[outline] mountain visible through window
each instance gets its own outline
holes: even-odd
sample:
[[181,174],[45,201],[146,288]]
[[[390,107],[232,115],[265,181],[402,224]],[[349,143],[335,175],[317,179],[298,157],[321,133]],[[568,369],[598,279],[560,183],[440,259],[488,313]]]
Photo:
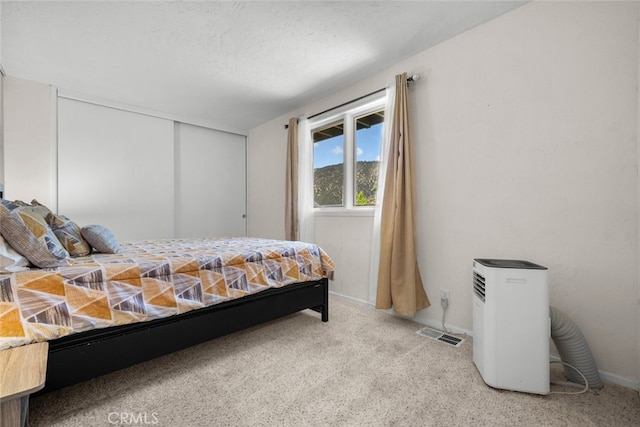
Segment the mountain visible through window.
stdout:
[[314,146],[314,207],[330,206],[335,207],[344,206],[344,130],[343,122],[341,121],[322,128],[314,130],[312,134]]

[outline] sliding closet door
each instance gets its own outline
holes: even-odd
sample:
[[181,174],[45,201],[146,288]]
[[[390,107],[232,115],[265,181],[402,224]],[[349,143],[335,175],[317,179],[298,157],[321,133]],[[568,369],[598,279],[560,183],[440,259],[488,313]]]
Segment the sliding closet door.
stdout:
[[69,217],[80,225],[101,224],[112,230],[119,241],[160,238],[171,238],[174,234],[174,182],[173,121],[74,100],[59,98],[58,103],[58,212]]
[[221,237],[246,236],[246,136],[234,134],[176,122],[176,237]]

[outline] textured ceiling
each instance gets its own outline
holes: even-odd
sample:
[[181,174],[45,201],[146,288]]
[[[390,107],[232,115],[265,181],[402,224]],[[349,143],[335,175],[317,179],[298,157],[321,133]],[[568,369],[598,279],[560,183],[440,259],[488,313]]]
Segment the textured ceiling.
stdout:
[[327,2],[279,2],[265,1],[243,2],[160,2],[154,1],[118,2],[17,2],[1,1],[1,63],[7,75],[49,83],[66,90],[201,121],[220,124],[227,129],[245,131],[329,93],[337,90],[519,6],[521,2],[499,1],[413,1],[377,2],[355,1]]

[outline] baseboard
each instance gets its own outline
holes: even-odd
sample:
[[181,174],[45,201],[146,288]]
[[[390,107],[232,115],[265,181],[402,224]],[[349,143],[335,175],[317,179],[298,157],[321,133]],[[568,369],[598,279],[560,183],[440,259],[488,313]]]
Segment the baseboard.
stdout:
[[[636,391],[640,392],[640,382],[636,381],[602,370],[598,370],[601,379],[603,383],[615,384]],[[561,360],[558,356],[552,355],[550,357],[551,361],[556,362],[561,362]]]
[[[334,291],[329,291],[330,294],[341,299],[355,303],[359,305],[374,308],[376,307],[373,303],[338,293]],[[438,330],[443,331],[442,323],[432,319],[418,317],[420,316],[409,319],[415,322]],[[451,334],[462,335],[466,337],[472,337],[473,335],[472,331],[471,331],[453,326],[446,325],[446,332]],[[382,310],[391,315],[401,317],[392,309]]]
[[606,383],[616,384],[636,391],[640,392],[640,382],[631,380],[608,372],[599,370],[601,377],[602,381]]
[[[616,384],[629,389],[640,392],[640,382],[605,371],[599,370],[599,372],[601,379],[604,383]],[[362,306],[366,306],[371,308],[375,308],[374,304],[369,302],[330,291],[330,294],[334,296],[357,304]],[[443,331],[442,324],[436,320],[418,317],[410,319],[418,323]],[[446,325],[447,333],[458,335],[462,335],[466,337],[473,337],[473,332],[459,327]],[[560,361],[559,357],[553,355],[549,356],[552,361]],[[399,316],[391,309],[384,311],[391,315]]]
[[365,306],[374,308],[374,305],[366,301],[349,296],[342,294],[329,290],[329,294],[338,298],[341,299],[355,303],[362,306]]
[[473,337],[473,332],[462,328],[445,324],[444,329],[442,323],[443,322],[432,319],[428,319],[418,317],[413,319],[416,322],[432,328],[446,332],[450,334],[459,335],[466,337]]

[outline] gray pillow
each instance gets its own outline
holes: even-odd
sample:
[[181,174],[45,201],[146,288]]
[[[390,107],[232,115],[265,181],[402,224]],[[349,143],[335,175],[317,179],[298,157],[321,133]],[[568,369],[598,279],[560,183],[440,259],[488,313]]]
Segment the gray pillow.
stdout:
[[9,209],[4,203],[0,203],[0,233],[15,250],[24,256],[34,265],[41,268],[46,268],[70,265],[69,255],[48,225],[37,208],[29,206],[21,206]]
[[120,247],[115,237],[110,230],[103,226],[99,225],[89,225],[81,228],[81,234],[82,236],[97,252],[114,254],[120,251]]

